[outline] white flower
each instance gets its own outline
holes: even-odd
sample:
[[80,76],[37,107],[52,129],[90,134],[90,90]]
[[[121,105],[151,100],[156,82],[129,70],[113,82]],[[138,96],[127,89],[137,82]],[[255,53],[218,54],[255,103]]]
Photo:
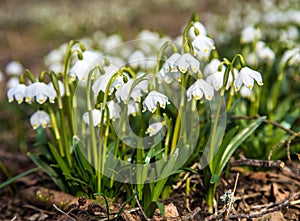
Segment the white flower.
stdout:
[[39,126],[43,126],[41,127],[45,128],[49,125],[50,121],[50,117],[49,114],[43,111],[38,111],[34,113],[30,118],[30,122],[33,128],[33,129],[37,129]]
[[250,89],[252,89],[254,84],[254,80],[258,83],[259,87],[263,85],[262,78],[261,74],[258,72],[251,69],[247,67],[243,67],[240,71],[236,77],[234,81],[234,85],[235,91],[237,91],[241,88],[242,84],[243,84]]
[[300,48],[294,48],[286,51],[285,52],[282,57],[281,61],[281,65],[287,64],[288,65],[299,65],[300,63]]
[[24,69],[21,63],[17,61],[12,61],[8,63],[5,68],[5,72],[9,75],[21,75],[24,70]]
[[[118,118],[120,118],[121,107],[116,103],[113,101],[108,101],[107,104],[109,112],[109,115],[110,119],[114,120]],[[105,116],[106,118],[106,115]]]
[[6,88],[11,88],[15,86],[16,85],[18,85],[20,81],[18,77],[11,77],[8,81],[6,85],[8,87]]
[[[218,69],[221,63],[221,61],[215,58],[211,60],[205,67],[203,71],[204,78],[205,77],[207,77],[212,74],[218,71]],[[223,66],[222,70],[226,67],[224,66]]]
[[143,80],[136,85],[132,88],[132,87],[135,82],[135,80],[133,79],[129,79],[127,83],[122,85],[116,92],[115,95],[119,103],[121,100],[125,103],[128,103],[129,99],[130,98],[131,98],[136,101],[139,102],[141,101],[142,91],[147,93],[148,91],[148,82],[147,80]]
[[188,100],[191,100],[193,96],[197,101],[203,97],[203,94],[207,100],[211,100],[214,95],[214,91],[213,87],[204,80],[202,79],[198,79],[189,87],[186,93],[187,93]]
[[[101,117],[102,115],[101,110],[95,109],[94,108],[91,112],[92,118],[92,125],[95,127],[99,125],[101,121]],[[83,120],[86,124],[90,125],[89,112],[87,112],[83,114]]]
[[199,35],[195,37],[195,38],[192,42],[192,44],[194,48],[194,56],[198,56],[200,58],[207,58],[210,54],[211,50],[215,49],[214,42],[212,39],[206,36],[202,35]]
[[193,40],[196,36],[195,29],[197,29],[198,35],[207,35],[207,33],[206,29],[202,23],[197,21],[198,22],[194,22],[193,26],[189,29],[189,34],[188,34]]
[[275,54],[271,48],[265,46],[265,43],[261,41],[258,41],[256,47],[257,55],[259,59],[260,60],[273,61],[275,58]]
[[[118,70],[119,69],[115,66],[111,64],[112,65],[106,66],[103,68],[106,74],[101,75],[95,82],[92,87],[93,92],[96,94],[97,94],[101,91],[105,93],[106,91],[107,86],[111,78],[115,75]],[[118,89],[119,88],[124,84],[122,76],[118,76],[110,86],[108,94],[110,95],[113,93],[114,89]]]
[[171,55],[165,62],[162,68],[162,69],[164,72],[165,73],[172,72],[176,72],[178,71],[177,66],[177,62],[176,64],[177,60],[182,56],[178,53],[175,53]]
[[99,57],[99,54],[95,52],[90,51],[86,51],[82,53],[83,57],[83,59],[81,60],[76,61],[76,62],[70,70],[69,74],[72,80],[75,80],[77,75],[77,78],[81,81],[85,81],[88,77],[89,72],[94,66],[96,62]]
[[143,111],[149,110],[150,112],[154,113],[157,107],[157,104],[159,104],[161,108],[165,108],[168,103],[169,105],[168,97],[165,95],[159,92],[155,91],[151,91],[147,96],[144,101],[143,104]]
[[244,86],[242,86],[240,90],[240,93],[242,97],[246,97],[247,98],[251,97],[252,93],[252,89],[251,91],[248,87]]
[[[210,75],[206,78],[206,81],[213,86],[216,91],[220,90],[223,86],[224,82],[223,83],[224,77],[224,76],[226,68],[224,66],[222,70],[223,71],[217,71],[214,73]],[[231,71],[230,71],[227,82],[226,86],[226,90],[230,88],[232,81],[233,83],[233,75]]]
[[146,131],[146,134],[149,134],[149,136],[152,136],[158,133],[159,133],[163,126],[164,125],[160,122],[158,122],[150,124]]
[[246,27],[242,30],[241,37],[241,43],[248,43],[252,42],[256,39],[257,40],[259,40],[262,36],[260,29],[256,28],[252,26],[248,26]]
[[200,62],[190,54],[188,53],[184,53],[186,54],[182,54],[180,58],[176,61],[176,64],[178,68],[182,73],[186,73],[189,69],[190,70],[195,73],[198,73],[200,69]]
[[[57,94],[53,86],[53,84],[51,81],[48,85],[50,90],[49,91],[49,97],[50,103],[54,103],[54,100],[57,96]],[[63,83],[59,80],[58,82],[60,94],[61,97],[63,97],[65,93],[65,91]]]
[[137,113],[139,109],[139,105],[138,103],[133,101],[134,100],[129,100],[128,104],[128,108],[127,113],[129,115],[136,116]]
[[105,51],[106,51],[110,50],[114,48],[121,43],[122,43],[122,37],[118,34],[115,34],[111,35],[106,38],[102,39],[100,43],[104,50]]
[[16,84],[16,85],[9,89],[7,92],[8,101],[11,102],[15,100],[20,104],[21,102],[22,104],[25,94],[26,85],[22,84]]
[[134,51],[129,57],[128,60],[129,65],[133,67],[134,68],[138,68],[140,66],[144,66],[146,63],[146,58],[145,54],[141,51],[139,50]]
[[31,103],[35,96],[37,102],[40,104],[42,104],[49,98],[50,103],[54,103],[54,99],[49,86],[46,84],[42,82],[35,82],[30,85],[26,87],[25,92],[25,100],[27,103]]

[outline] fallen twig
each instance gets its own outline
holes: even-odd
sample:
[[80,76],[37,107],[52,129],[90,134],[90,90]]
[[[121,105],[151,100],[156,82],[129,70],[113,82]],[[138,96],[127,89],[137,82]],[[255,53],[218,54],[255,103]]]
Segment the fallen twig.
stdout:
[[232,166],[241,166],[243,165],[248,166],[261,167],[266,168],[270,168],[274,167],[276,168],[283,169],[285,166],[284,162],[280,160],[267,160],[249,159],[244,156],[245,155],[240,154],[240,158],[242,159],[236,160],[235,160],[232,162],[231,163]]

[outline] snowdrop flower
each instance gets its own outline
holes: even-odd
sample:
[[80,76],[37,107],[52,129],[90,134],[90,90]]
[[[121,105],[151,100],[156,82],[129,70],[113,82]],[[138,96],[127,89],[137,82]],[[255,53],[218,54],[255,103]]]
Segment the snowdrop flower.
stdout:
[[11,102],[15,100],[19,103],[19,104],[23,102],[25,94],[26,85],[22,84],[16,84],[16,85],[9,89],[7,92],[8,101]]
[[[224,76],[226,68],[224,66],[222,70],[223,71],[218,71],[210,75],[206,78],[206,81],[213,86],[216,91],[220,90],[223,86],[224,82],[223,83],[224,77]],[[226,90],[228,90],[232,83],[234,78],[234,73],[231,72],[233,71],[230,71],[227,82],[226,86]],[[234,69],[234,72],[237,72],[237,69]]]
[[160,132],[163,126],[164,125],[160,122],[158,122],[150,124],[146,131],[146,134],[149,134],[149,136],[153,136]]
[[281,65],[286,65],[284,64],[291,65],[299,65],[300,63],[300,48],[293,48],[295,49],[291,49],[286,51],[285,52],[282,57],[281,61]]
[[[51,81],[48,85],[50,89],[50,96],[49,94],[50,103],[54,103],[54,99],[56,98],[57,94],[53,86],[53,84]],[[61,97],[63,97],[65,93],[65,89],[63,83],[59,80],[58,82],[60,94]]]
[[260,60],[273,61],[275,58],[275,54],[271,48],[265,46],[265,43],[261,41],[258,41],[256,47],[257,55]]
[[9,75],[21,75],[24,70],[24,69],[21,63],[17,61],[12,61],[8,63],[5,68],[5,72]]
[[93,66],[99,57],[99,54],[95,52],[90,51],[86,51],[82,53],[83,57],[83,59],[76,62],[70,70],[69,75],[71,78],[71,80],[75,80],[76,78],[76,77],[81,81],[85,81],[88,77],[89,72],[93,67]]
[[214,95],[214,91],[213,87],[204,80],[202,79],[198,79],[189,87],[186,93],[187,93],[188,100],[190,101],[192,98],[193,97],[197,100],[201,99],[203,96],[204,95],[207,100],[211,100]]
[[[96,127],[97,126],[99,125],[101,121],[101,117],[102,115],[101,110],[95,109],[94,108],[91,112],[92,116],[92,126]],[[90,125],[89,112],[87,112],[83,114],[83,121],[88,125]]]
[[154,113],[157,107],[157,104],[159,104],[161,108],[165,108],[168,103],[169,105],[168,97],[165,95],[159,92],[155,91],[151,91],[147,96],[144,101],[143,104],[143,111],[149,110],[150,112]]
[[[221,61],[215,58],[211,60],[205,67],[203,71],[203,76],[206,77],[207,77],[212,74],[218,71],[218,69],[221,63]],[[224,66],[223,66],[222,70],[226,67]]]
[[262,35],[260,29],[256,28],[252,26],[249,26],[245,27],[242,31],[241,36],[241,40],[240,38],[241,43],[248,43],[253,42],[256,38],[256,40],[261,39]]
[[[97,94],[101,91],[105,93],[106,91],[107,85],[112,77],[115,75],[118,70],[119,69],[115,66],[111,64],[112,65],[106,66],[104,68],[105,74],[100,76],[95,82],[92,87],[93,92],[96,94]],[[110,86],[108,94],[110,95],[113,93],[114,89],[119,89],[124,83],[123,78],[124,77],[120,76],[116,78],[114,82],[112,82],[111,86]]]
[[129,100],[128,105],[127,109],[128,107],[127,114],[129,115],[136,116],[136,115],[138,112],[139,108],[139,104],[136,102],[132,100]]
[[202,35],[199,35],[195,37],[195,38],[192,42],[192,44],[194,48],[194,56],[198,56],[200,58],[207,58],[210,54],[211,50],[215,49],[214,42],[212,39],[206,36]]
[[40,111],[40,110],[36,112],[30,117],[30,122],[33,128],[33,129],[37,129],[39,126],[43,126],[41,127],[45,128],[49,125],[50,121],[50,117],[49,114],[44,111]]
[[180,58],[176,61],[176,64],[178,68],[182,73],[186,73],[189,69],[190,70],[194,73],[198,73],[200,70],[200,62],[190,54],[188,53],[184,53],[186,54],[182,54]]
[[35,96],[37,102],[40,104],[42,104],[49,98],[50,103],[54,103],[54,98],[52,93],[51,95],[51,90],[49,86],[46,84],[42,82],[35,82],[30,85],[26,87],[25,92],[25,101],[30,104]]
[[109,112],[109,116],[111,120],[112,119],[113,121],[118,118],[120,118],[121,107],[116,103],[113,101],[108,101],[107,104]]
[[258,83],[259,87],[263,85],[262,78],[261,74],[258,72],[251,69],[247,67],[243,67],[237,75],[234,81],[234,85],[235,91],[237,91],[241,88],[242,84],[243,84],[251,90],[252,89],[254,84],[254,80]]
[[189,29],[189,31],[188,35],[193,39],[198,36],[196,34],[195,31],[196,28],[199,35],[205,35],[203,36],[207,35],[207,33],[206,29],[202,23],[197,21],[198,22],[194,22],[193,26]]

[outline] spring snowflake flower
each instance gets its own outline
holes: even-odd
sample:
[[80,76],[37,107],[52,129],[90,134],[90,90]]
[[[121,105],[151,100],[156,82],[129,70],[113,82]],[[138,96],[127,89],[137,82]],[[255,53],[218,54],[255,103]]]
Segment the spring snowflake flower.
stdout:
[[240,90],[240,93],[242,97],[246,97],[247,98],[251,97],[252,93],[252,89],[251,91],[248,87],[244,86],[242,86]]
[[127,114],[129,115],[136,116],[136,115],[138,112],[139,108],[139,104],[136,102],[132,100],[129,100],[128,104],[126,105],[128,105],[127,109],[128,107]]
[[[207,77],[212,74],[218,71],[218,69],[221,63],[221,61],[215,58],[211,60],[205,67],[203,71],[203,76],[206,77]],[[226,67],[224,66],[223,66],[222,70]]]
[[25,95],[25,93],[26,85],[22,84],[16,84],[16,85],[10,88],[7,92],[8,101],[11,102],[15,100],[19,103],[19,104],[23,102]]
[[90,51],[86,51],[82,53],[83,57],[83,59],[76,62],[70,70],[69,75],[71,78],[71,80],[75,80],[77,76],[77,78],[81,81],[83,81],[87,80],[89,72],[94,66],[96,62],[99,57],[99,54],[95,52]]
[[51,91],[50,87],[46,84],[42,82],[35,82],[30,85],[26,87],[25,92],[25,100],[27,103],[31,103],[34,98],[36,98],[36,102],[37,102],[40,104],[42,104],[49,98],[50,103],[54,103],[54,101],[55,95],[51,93]]
[[300,48],[294,48],[286,51],[285,52],[282,57],[281,62],[282,65],[286,64],[289,65],[293,66],[294,65],[299,65],[300,63]]
[[[114,121],[115,120],[118,118],[120,118],[121,107],[116,103],[113,101],[109,101],[108,100],[107,105],[109,112],[109,118]],[[107,117],[105,113],[105,118]]]
[[177,62],[181,57],[181,55],[179,53],[175,53],[173,54],[167,59],[162,68],[162,69],[164,73],[173,72],[177,72],[178,70],[176,61]]
[[[50,90],[49,92],[50,92],[49,98],[51,103],[53,103],[55,98],[56,98],[57,94],[53,86],[53,84],[51,81],[48,85],[48,86]],[[59,80],[58,82],[60,94],[61,97],[63,97],[65,93],[65,89],[63,83]]]
[[257,40],[261,39],[262,35],[261,31],[259,31],[261,30],[252,26],[249,26],[245,27],[242,31],[241,36],[241,40],[240,38],[241,43],[250,43],[254,41],[255,39]]
[[189,70],[190,70],[194,73],[198,73],[200,70],[200,62],[190,54],[188,53],[184,53],[186,54],[182,54],[180,58],[176,61],[176,64],[181,73],[185,73]]
[[38,110],[40,111],[35,112],[30,118],[30,122],[33,128],[33,129],[37,129],[39,126],[43,126],[41,127],[45,128],[49,125],[50,121],[50,117],[48,113]]
[[[94,108],[91,112],[92,116],[92,126],[96,127],[97,126],[100,124],[101,120],[102,114],[101,110],[95,109]],[[89,112],[87,112],[83,114],[83,121],[88,125],[90,125]]]
[[134,101],[139,102],[141,101],[142,92],[148,93],[148,82],[147,80],[143,80],[136,85],[132,88],[132,87],[135,82],[135,80],[133,79],[129,79],[127,83],[122,85],[116,92],[115,95],[119,103],[121,100],[126,104],[127,104],[129,100],[129,98],[132,98]]
[[200,58],[208,58],[208,57],[213,49],[215,49],[214,42],[212,39],[206,36],[203,35],[199,35],[195,37],[195,38],[192,42],[192,44],[194,48],[194,56],[196,56]]
[[20,62],[16,61],[12,61],[8,63],[5,68],[5,72],[9,75],[20,75],[22,74],[24,70],[23,66]]
[[[207,33],[206,29],[202,23],[197,21],[198,22],[194,22],[193,26],[189,29],[189,31],[188,35],[193,39],[199,35],[205,35],[203,36],[207,35]],[[198,35],[196,35],[195,30],[196,29],[197,29]]]
[[[105,93],[106,91],[107,86],[111,78],[115,75],[118,70],[119,69],[115,66],[111,64],[112,65],[106,66],[103,68],[106,74],[101,75],[95,82],[92,87],[93,92],[96,94],[97,94],[101,91]],[[122,76],[118,76],[110,86],[108,94],[110,95],[113,93],[114,89],[119,89],[124,83],[123,78]]]
[[237,75],[234,81],[234,85],[235,91],[238,91],[241,87],[243,84],[251,90],[252,89],[254,84],[254,80],[256,81],[259,86],[261,86],[263,85],[262,78],[261,74],[258,72],[251,69],[247,67],[243,67]]
[[159,92],[155,91],[151,91],[147,96],[144,101],[143,104],[143,111],[149,110],[150,112],[154,113],[157,107],[157,105],[158,103],[161,108],[165,108],[168,103],[169,105],[168,97],[165,95]]
[[270,61],[270,62],[274,61],[275,57],[275,54],[272,49],[266,46],[265,47],[265,43],[261,41],[259,41],[256,46],[257,56],[259,60]]
[[141,66],[144,67],[146,64],[146,58],[145,54],[141,51],[139,50],[134,51],[129,57],[128,60],[129,65],[133,67],[133,68],[137,68]]
[[212,86],[204,80],[202,79],[198,79],[189,87],[186,93],[187,93],[188,100],[191,100],[193,96],[197,101],[203,97],[203,94],[207,100],[211,100],[214,95],[214,90]]
[[163,126],[164,125],[160,122],[158,122],[150,124],[146,131],[146,134],[149,134],[149,136],[153,136],[160,132]]

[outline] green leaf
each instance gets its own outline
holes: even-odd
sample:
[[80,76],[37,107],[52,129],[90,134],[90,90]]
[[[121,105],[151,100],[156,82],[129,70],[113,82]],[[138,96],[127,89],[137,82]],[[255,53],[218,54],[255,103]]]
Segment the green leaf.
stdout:
[[30,169],[16,176],[11,178],[4,182],[0,184],[0,189],[1,189],[9,185],[14,182],[18,179],[28,175],[29,174],[35,172],[40,169],[39,167],[35,167],[35,168]]
[[156,201],[152,201],[148,207],[146,208],[145,213],[147,216],[151,218],[152,217],[154,213],[157,208],[159,209],[162,216],[163,216],[165,212],[164,209],[164,204],[161,203]]
[[49,142],[48,144],[52,154],[53,154],[54,158],[56,161],[56,162],[59,166],[63,173],[68,176],[71,176],[70,171],[70,170],[67,166],[67,165],[56,149],[54,145]]
[[235,151],[240,145],[242,143],[251,135],[260,124],[264,121],[265,117],[260,117],[245,128],[241,131],[234,137],[233,138],[227,146],[223,145],[223,142],[219,151],[221,151],[221,156],[219,160],[218,157],[216,162],[214,157],[214,164],[217,164],[212,173],[215,176],[220,177],[222,171],[232,155]]

